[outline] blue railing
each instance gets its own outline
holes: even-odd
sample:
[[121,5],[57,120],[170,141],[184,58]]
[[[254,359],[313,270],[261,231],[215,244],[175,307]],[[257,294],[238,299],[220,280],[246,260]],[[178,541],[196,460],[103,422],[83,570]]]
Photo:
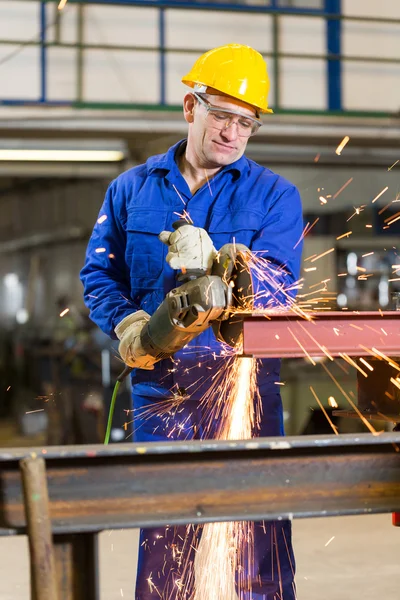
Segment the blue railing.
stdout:
[[[156,50],[159,54],[159,104],[148,104],[108,103],[104,102],[88,103],[83,101],[81,95],[81,87],[79,83],[75,101],[50,101],[47,92],[47,78],[48,74],[47,55],[48,48],[54,46],[71,48],[71,44],[48,41],[48,28],[55,25],[46,21],[47,5],[58,4],[59,0],[43,0],[38,2],[40,26],[38,39],[27,42],[0,40],[0,44],[40,45],[40,97],[36,100],[27,100],[23,98],[7,99],[0,99],[0,104],[7,105],[36,104],[73,106],[77,107],[161,109],[174,110],[179,108],[166,103],[166,53],[175,50],[166,47],[165,24],[165,9],[177,9],[238,12],[258,14],[270,14],[274,17],[273,36],[273,51],[270,55],[274,59],[275,96],[272,101],[275,112],[341,113],[346,114],[342,109],[342,62],[349,59],[370,62],[383,62],[400,64],[400,59],[372,59],[364,57],[344,57],[341,50],[342,24],[343,20],[400,24],[400,20],[342,16],[341,11],[341,0],[321,0],[322,8],[308,6],[305,0],[301,7],[291,6],[289,0],[270,0],[265,6],[242,1],[231,2],[194,0],[68,0],[68,4],[81,6],[88,5],[115,5],[137,7],[155,7],[159,9],[158,30],[158,48],[126,47],[86,44],[81,41],[76,45],[82,52],[86,49],[93,49]],[[296,58],[325,59],[327,74],[327,111],[282,110],[279,105],[279,66],[280,58]],[[304,53],[294,56],[279,52],[278,23],[279,15],[292,15],[324,18],[326,23],[326,53],[322,56]],[[83,73],[77,73],[77,81],[82,81]],[[187,51],[199,54],[199,50],[187,49]],[[370,113],[379,116],[384,113]],[[83,68],[81,62],[77,68]]]

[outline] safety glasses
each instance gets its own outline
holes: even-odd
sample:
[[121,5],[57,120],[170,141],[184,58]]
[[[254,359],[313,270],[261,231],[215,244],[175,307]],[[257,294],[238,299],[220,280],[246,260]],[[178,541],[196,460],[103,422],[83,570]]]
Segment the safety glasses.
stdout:
[[207,120],[211,126],[219,130],[226,129],[235,123],[237,127],[237,134],[241,137],[248,138],[256,133],[262,124],[260,120],[243,114],[239,112],[212,105],[197,93],[193,92],[193,94],[197,100],[207,111]]

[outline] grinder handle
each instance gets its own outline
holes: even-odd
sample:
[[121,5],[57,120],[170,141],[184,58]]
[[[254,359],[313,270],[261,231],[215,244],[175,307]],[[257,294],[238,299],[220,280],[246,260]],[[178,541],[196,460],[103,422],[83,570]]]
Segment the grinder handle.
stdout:
[[117,381],[121,383],[123,382],[126,377],[130,374],[133,369],[134,368],[127,365],[126,365],[124,369],[119,375],[117,378]]
[[172,225],[173,229],[176,230],[185,225],[192,224],[190,223],[184,219],[178,219],[180,220],[176,220]]

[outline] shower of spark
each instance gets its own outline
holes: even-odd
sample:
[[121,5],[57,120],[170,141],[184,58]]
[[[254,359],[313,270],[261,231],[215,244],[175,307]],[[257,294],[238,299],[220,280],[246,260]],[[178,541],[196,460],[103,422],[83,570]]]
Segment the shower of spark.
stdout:
[[[250,569],[252,562],[253,524],[244,522],[229,522],[227,523],[211,523],[204,526],[194,563],[195,581],[195,591],[193,600],[232,600],[237,597],[235,590],[236,577],[239,593],[241,589],[251,590],[251,580]],[[257,368],[255,359],[236,357],[231,368],[228,372],[232,387],[227,399],[221,399],[227,407],[224,411],[226,418],[222,419],[217,439],[232,440],[240,440],[251,439],[254,429],[254,415],[260,411],[256,407],[259,402],[259,397],[256,381],[256,374]]]

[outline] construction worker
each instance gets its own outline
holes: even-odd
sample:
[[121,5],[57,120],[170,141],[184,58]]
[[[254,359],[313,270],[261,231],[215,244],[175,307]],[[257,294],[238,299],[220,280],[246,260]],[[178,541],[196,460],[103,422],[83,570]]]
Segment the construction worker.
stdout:
[[[278,175],[243,156],[249,139],[261,126],[261,115],[272,112],[267,103],[269,81],[265,61],[257,51],[247,46],[231,44],[209,51],[200,57],[181,81],[189,87],[183,101],[183,113],[188,126],[188,137],[174,145],[164,154],[150,157],[146,163],[124,172],[110,184],[87,250],[86,262],[81,274],[86,302],[94,322],[112,337],[120,340],[119,351],[123,361],[134,368],[132,375],[134,419],[134,441],[186,440],[212,438],[217,424],[206,427],[199,401],[209,387],[212,376],[223,368],[227,358],[210,328],[170,359],[157,362],[141,348],[140,331],[171,289],[177,286],[177,268],[209,269],[222,244],[235,241],[266,257],[275,268],[278,289],[294,287],[300,271],[302,222],[301,201],[296,187]],[[187,531],[186,526],[141,530],[136,595],[137,600],[191,598],[191,585],[182,585],[182,548]],[[248,576],[252,589],[238,591],[241,600],[294,600],[294,562],[289,521],[255,523],[253,561]],[[261,424],[254,435],[269,436],[283,435],[283,414],[278,385],[280,364],[278,359],[260,360],[258,380],[263,409]],[[253,275],[255,288],[265,287],[265,305],[287,302],[289,298]],[[177,411],[160,412],[156,408],[182,390],[186,398]],[[172,233],[172,225],[183,212],[193,222]]]

